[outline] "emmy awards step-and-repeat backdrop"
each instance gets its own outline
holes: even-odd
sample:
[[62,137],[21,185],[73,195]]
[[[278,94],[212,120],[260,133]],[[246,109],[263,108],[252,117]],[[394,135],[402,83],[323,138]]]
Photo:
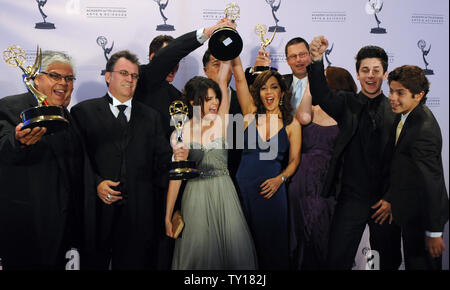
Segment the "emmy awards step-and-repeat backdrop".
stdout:
[[[284,46],[292,37],[301,36],[310,42],[315,35],[326,35],[330,44],[325,56],[325,65],[341,66],[352,72],[355,78],[355,55],[362,46],[372,44],[382,46],[388,52],[390,69],[405,64],[418,65],[424,69],[431,83],[431,88],[427,103],[440,123],[443,137],[443,153],[446,184],[448,189],[449,149],[449,106],[448,101],[449,79],[449,2],[445,0],[426,1],[418,0],[353,0],[336,1],[332,0],[310,1],[288,0],[234,0],[240,7],[240,14],[237,19],[238,31],[244,41],[244,48],[241,54],[243,63],[250,66],[261,45],[261,26],[266,26],[268,31],[264,38],[270,38],[275,27],[277,32],[272,42],[266,49],[271,53],[272,63],[282,74],[291,72],[285,60]],[[118,50],[128,49],[139,56],[141,63],[148,63],[148,45],[154,37],[160,34],[168,34],[176,37],[198,28],[211,26],[224,16],[224,8],[232,1],[224,0],[123,0],[0,0],[0,47],[2,51],[13,45],[20,46],[26,53],[24,66],[33,64],[37,45],[43,49],[60,50],[72,56],[76,62],[76,83],[70,106],[83,100],[104,95],[105,91],[104,70],[107,59]],[[196,75],[203,75],[201,58],[208,45],[204,45],[182,60],[174,85],[181,89],[186,81]],[[0,97],[24,92],[26,88],[22,82],[21,71],[2,62],[0,66],[0,86],[2,90]],[[355,269],[375,268],[373,261],[376,257],[370,250],[366,231],[355,261]],[[447,247],[444,258],[444,268],[448,269],[448,224],[444,235]],[[386,82],[382,88],[386,94],[389,88]]]

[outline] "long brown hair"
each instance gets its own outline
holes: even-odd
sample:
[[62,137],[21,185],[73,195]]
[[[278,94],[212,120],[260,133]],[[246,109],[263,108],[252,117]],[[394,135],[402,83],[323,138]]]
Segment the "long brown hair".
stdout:
[[291,93],[288,89],[286,85],[282,76],[277,71],[271,70],[267,70],[258,75],[253,83],[250,87],[250,92],[253,98],[253,102],[257,109],[255,113],[256,113],[256,117],[260,114],[266,114],[266,109],[261,99],[260,94],[260,90],[273,75],[276,78],[281,89],[281,92],[285,94],[280,97],[280,103],[279,107],[282,115],[282,121],[285,126],[289,125],[292,121],[293,117],[291,114],[292,109],[291,100]]

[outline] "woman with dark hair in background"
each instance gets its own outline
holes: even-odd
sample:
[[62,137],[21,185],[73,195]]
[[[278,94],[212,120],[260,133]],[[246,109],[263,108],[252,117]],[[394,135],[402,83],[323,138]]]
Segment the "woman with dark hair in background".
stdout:
[[[297,110],[296,116],[302,124],[303,134],[302,142],[301,163],[292,179],[288,189],[290,224],[290,254],[292,265],[295,269],[325,269],[329,230],[335,202],[332,198],[322,198],[321,193],[324,179],[332,153],[335,141],[339,131],[337,122],[322,110],[318,105],[312,107],[312,98],[308,87]],[[329,66],[325,72],[330,89],[336,92],[341,91],[351,91],[356,93],[357,87],[350,73],[344,68]]]

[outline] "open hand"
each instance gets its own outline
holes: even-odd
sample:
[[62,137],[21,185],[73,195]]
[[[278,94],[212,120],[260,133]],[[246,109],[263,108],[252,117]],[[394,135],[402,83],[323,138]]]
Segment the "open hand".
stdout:
[[379,208],[378,209],[370,218],[375,219],[375,223],[383,224],[386,219],[389,218],[389,224],[391,224],[393,219],[392,214],[391,208],[391,204],[389,202],[382,200],[381,200],[371,207],[373,209]]
[[21,130],[23,123],[21,123],[16,126],[15,131],[15,137],[21,144],[26,146],[33,145],[40,141],[42,137],[46,132],[47,129],[44,127],[36,127],[32,129],[28,128],[23,130]]
[[276,177],[272,178],[265,181],[260,185],[261,189],[261,195],[265,195],[264,198],[268,199],[272,197],[275,194],[282,183],[283,182],[280,175]]

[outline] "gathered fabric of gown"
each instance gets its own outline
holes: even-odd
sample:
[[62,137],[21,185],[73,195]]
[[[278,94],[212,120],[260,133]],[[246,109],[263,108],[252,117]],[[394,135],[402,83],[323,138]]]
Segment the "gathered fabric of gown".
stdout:
[[325,265],[327,250],[329,233],[335,202],[334,198],[325,198],[321,197],[321,193],[329,162],[331,158],[336,138],[339,132],[338,125],[328,126],[322,126],[312,122],[302,128],[302,146],[301,161],[298,169],[291,179],[288,190],[290,235],[290,254],[294,269],[325,269]]
[[[253,236],[258,257],[259,269],[266,270],[281,270],[289,268],[288,231],[288,219],[287,196],[285,184],[283,182],[277,191],[271,198],[267,199],[261,194],[261,184],[268,179],[278,176],[282,171],[285,165],[289,155],[289,140],[284,126],[272,137],[268,140],[263,140],[258,133],[255,120],[253,120],[244,132],[244,147],[240,165],[236,177],[242,197],[244,211]],[[268,156],[262,155],[269,152],[268,144],[271,144],[271,149],[276,151],[272,159],[266,160]]]
[[224,138],[217,138],[205,147],[195,142],[189,143],[189,160],[195,160],[201,176],[188,181],[182,197],[181,212],[185,225],[180,237],[176,240],[172,265],[172,269],[177,270],[253,270],[257,268],[257,258],[251,234],[243,213],[237,193],[227,168],[227,152]]

